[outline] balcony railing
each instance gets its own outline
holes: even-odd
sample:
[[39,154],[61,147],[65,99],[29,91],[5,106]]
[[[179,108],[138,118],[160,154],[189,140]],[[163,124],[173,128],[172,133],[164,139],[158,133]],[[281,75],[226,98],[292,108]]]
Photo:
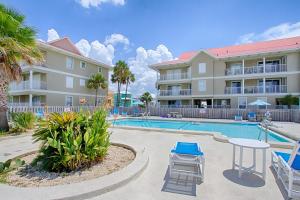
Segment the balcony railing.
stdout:
[[241,94],[242,90],[242,88],[240,87],[226,87],[225,90],[225,94]]
[[246,86],[248,87],[244,87],[244,93],[247,94],[253,94],[260,93],[264,93],[264,87],[262,86]]
[[268,93],[287,93],[287,85],[272,85],[270,86],[266,86],[265,88],[265,92]]
[[172,74],[168,74],[160,75],[159,79],[160,81],[171,80],[178,80],[185,79],[189,79],[191,78],[190,74],[186,73],[176,73]]
[[269,65],[271,64],[266,64],[265,68],[265,72],[267,73],[282,72],[286,72],[287,70],[287,65],[285,64],[279,64],[271,65],[273,64]]
[[[24,81],[22,81],[18,83],[16,82],[11,83],[10,85],[10,89],[11,91],[15,91],[30,90],[31,89],[30,86],[30,81],[28,80]],[[37,81],[33,80],[32,83],[32,89],[36,89],[46,90],[47,88],[47,83],[43,81]]]
[[182,89],[180,90],[160,90],[159,92],[159,96],[184,96],[191,95],[191,89]]
[[243,72],[242,68],[236,68],[232,69],[230,68],[225,70],[225,75],[238,75],[243,74]]
[[[287,65],[285,64],[266,64],[265,67],[265,73],[269,73],[286,72],[287,70]],[[256,66],[244,67],[244,74],[255,74],[264,73],[264,66],[262,65],[258,65]],[[243,70],[242,67],[240,68],[231,69],[229,68],[225,70],[225,75],[239,75],[243,74]]]
[[[265,86],[265,93],[287,93],[287,86],[285,85],[268,85],[270,86]],[[262,86],[249,86],[244,88],[244,92],[245,94],[249,94],[264,93],[264,87]]]

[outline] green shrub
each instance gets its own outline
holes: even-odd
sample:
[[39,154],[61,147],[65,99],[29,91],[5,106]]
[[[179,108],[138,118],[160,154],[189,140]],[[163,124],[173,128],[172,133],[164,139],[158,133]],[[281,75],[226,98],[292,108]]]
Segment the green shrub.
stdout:
[[31,112],[22,112],[18,113],[11,113],[12,119],[12,127],[11,131],[14,132],[22,132],[27,130],[25,129],[32,129],[34,126],[35,119],[35,115]]
[[86,112],[72,113],[61,113],[63,114],[54,113],[50,114],[48,121],[44,122],[38,130],[33,135],[35,141],[41,141],[42,143],[39,154],[32,164],[42,167],[44,170],[59,172],[65,171],[67,172],[90,166],[94,163],[103,159],[107,152],[110,143],[109,142],[108,124],[106,121],[106,110],[100,109],[91,114]]
[[18,168],[24,165],[25,163],[25,161],[18,158],[14,160],[10,159],[5,162],[0,162],[0,173],[6,173],[13,170]]

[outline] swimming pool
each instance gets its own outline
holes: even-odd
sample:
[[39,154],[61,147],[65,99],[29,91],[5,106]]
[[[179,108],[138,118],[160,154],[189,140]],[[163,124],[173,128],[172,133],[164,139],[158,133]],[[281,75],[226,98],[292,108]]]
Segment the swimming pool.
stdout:
[[[257,124],[245,123],[227,123],[197,122],[181,121],[161,120],[139,119],[121,119],[113,122],[114,125],[119,126],[125,126],[142,127],[151,128],[174,129],[181,130],[202,131],[206,131],[219,132],[224,135],[230,138],[243,138],[264,140],[265,136],[264,132]],[[282,142],[291,142],[283,137],[269,130],[268,139],[269,141]]]

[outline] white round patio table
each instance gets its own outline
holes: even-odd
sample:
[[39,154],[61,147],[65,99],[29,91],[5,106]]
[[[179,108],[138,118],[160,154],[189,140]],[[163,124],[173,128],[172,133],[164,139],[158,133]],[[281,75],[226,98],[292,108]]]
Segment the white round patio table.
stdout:
[[[233,154],[232,169],[235,169],[235,167],[238,167],[239,171],[239,175],[238,173],[239,178],[241,177],[243,172],[246,171],[251,173],[255,173],[262,176],[262,177],[265,181],[266,173],[266,151],[270,146],[269,144],[258,140],[250,139],[236,138],[229,139],[229,141],[233,146]],[[248,148],[253,150],[253,165],[247,168],[243,166],[243,152],[244,148]],[[263,153],[262,160],[262,172],[260,172],[256,171],[256,150],[260,150],[258,149],[262,150],[262,155]],[[235,159],[236,146],[240,148],[239,164],[236,164]]]

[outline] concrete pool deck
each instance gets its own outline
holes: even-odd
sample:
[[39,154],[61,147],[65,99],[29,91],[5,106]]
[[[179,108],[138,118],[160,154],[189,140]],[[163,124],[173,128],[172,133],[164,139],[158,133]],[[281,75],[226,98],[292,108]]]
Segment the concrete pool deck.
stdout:
[[[281,184],[277,182],[274,175],[269,167],[271,163],[270,151],[275,149],[268,149],[267,154],[267,171],[266,182],[256,175],[244,174],[241,179],[238,178],[237,171],[231,169],[232,159],[232,145],[227,143],[221,143],[214,140],[211,136],[203,135],[173,134],[158,131],[126,130],[118,128],[111,128],[112,134],[110,139],[114,142],[119,142],[131,145],[135,145],[146,149],[149,154],[149,162],[147,167],[141,175],[124,186],[108,193],[92,198],[94,200],[113,200],[117,199],[128,200],[150,200],[154,199],[163,200],[187,200],[192,199],[217,200],[222,199],[227,200],[262,199],[270,199],[277,200],[286,198],[286,195],[282,188]],[[177,141],[199,142],[205,154],[206,161],[205,172],[205,179],[203,183],[197,185],[195,181],[189,177],[184,176],[169,178],[168,172],[169,151]],[[1,160],[19,155],[25,151],[35,149],[37,144],[32,145],[31,136],[26,136],[14,139],[4,140],[0,141],[0,150]],[[250,164],[252,156],[251,152],[246,151],[244,156],[246,164]],[[258,164],[257,169],[260,169],[262,161],[261,156],[261,152],[257,152],[257,159]],[[11,155],[3,156],[4,153]],[[281,149],[279,151],[289,151]],[[44,199],[48,199],[46,195]]]

